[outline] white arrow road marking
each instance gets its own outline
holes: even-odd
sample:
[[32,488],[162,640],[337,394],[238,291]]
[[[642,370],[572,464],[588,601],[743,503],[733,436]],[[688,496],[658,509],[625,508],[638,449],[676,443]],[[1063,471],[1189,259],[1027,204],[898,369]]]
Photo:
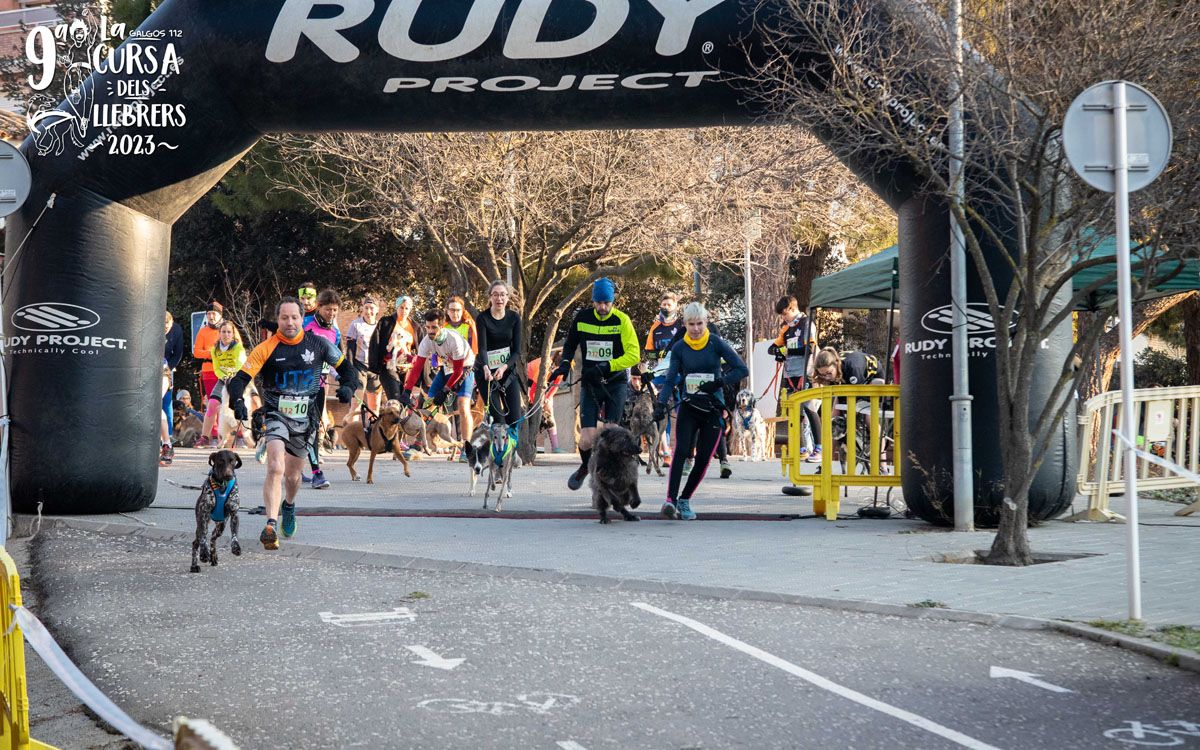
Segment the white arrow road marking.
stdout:
[[1038,675],[1021,671],[994,666],[990,667],[990,678],[1013,678],[1019,681],[1058,693],[1072,693],[1072,690],[1048,683],[1044,681],[1037,679]]
[[972,750],[999,750],[993,746],[932,721],[926,718],[896,707],[835,683],[817,674],[734,638],[690,618],[635,601],[633,606],[684,625],[709,638],[715,640],[800,678],[818,687],[862,705],[898,719]]
[[445,670],[452,670],[464,662],[466,658],[454,658],[450,659],[444,658],[424,646],[414,645],[410,645],[405,647],[423,660],[412,663],[438,668]]
[[556,743],[561,750],[587,750],[585,747],[574,741],[568,740],[566,741],[559,741]]

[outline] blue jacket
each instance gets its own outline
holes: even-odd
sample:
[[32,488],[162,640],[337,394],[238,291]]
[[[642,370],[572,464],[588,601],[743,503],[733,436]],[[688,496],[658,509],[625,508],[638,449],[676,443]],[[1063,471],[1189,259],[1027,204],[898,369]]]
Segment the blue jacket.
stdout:
[[[742,359],[725,340],[710,330],[708,343],[702,350],[693,350],[684,338],[674,344],[670,350],[671,362],[664,385],[659,395],[659,401],[665,404],[678,385],[684,390],[683,399],[687,399],[689,391],[693,391],[703,380],[718,380],[727,385],[736,384],[749,375],[748,368]],[[713,399],[725,407],[722,389],[711,395]],[[728,371],[723,373],[722,360],[728,365]]]

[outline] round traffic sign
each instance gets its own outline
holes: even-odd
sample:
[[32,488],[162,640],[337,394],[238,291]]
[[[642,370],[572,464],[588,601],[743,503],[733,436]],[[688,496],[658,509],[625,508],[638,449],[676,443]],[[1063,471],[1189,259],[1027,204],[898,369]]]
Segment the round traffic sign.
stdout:
[[1062,129],[1064,150],[1070,164],[1085,182],[1098,189],[1115,193],[1115,124],[1116,84],[1124,83],[1126,94],[1128,188],[1131,193],[1147,186],[1160,175],[1169,160],[1173,137],[1171,123],[1161,103],[1147,90],[1138,84],[1118,81],[1104,81],[1088,88],[1073,101],[1065,116]]
[[5,141],[0,140],[0,217],[5,217],[17,211],[28,198],[31,187],[31,174],[29,164],[19,149]]

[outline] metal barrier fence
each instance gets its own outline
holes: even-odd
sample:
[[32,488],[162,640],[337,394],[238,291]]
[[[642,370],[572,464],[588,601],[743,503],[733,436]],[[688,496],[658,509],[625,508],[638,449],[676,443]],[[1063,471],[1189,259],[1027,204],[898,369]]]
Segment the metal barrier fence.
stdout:
[[[851,486],[868,487],[897,487],[901,485],[900,463],[896,459],[900,454],[900,387],[896,385],[818,387],[790,394],[781,401],[781,415],[787,419],[787,444],[782,446],[781,461],[784,475],[796,486],[812,487],[814,512],[831,521],[837,518],[842,488]],[[811,400],[820,400],[819,410],[822,451],[819,472],[810,474],[802,472],[806,456],[802,452],[802,404]],[[840,473],[834,473],[835,464]]]
[[[1121,392],[1110,391],[1089,399],[1079,420],[1081,428],[1078,492],[1088,497],[1088,509],[1065,519],[1071,521],[1123,522],[1125,518],[1108,509],[1111,492],[1123,492],[1124,462],[1121,452],[1123,446],[1113,435],[1113,430],[1121,430]],[[1200,473],[1200,385],[1133,390],[1139,448],[1195,473]],[[1194,482],[1139,457],[1137,462],[1138,490],[1154,490],[1193,486]],[[1196,503],[1181,511],[1180,515],[1200,509]]]
[[0,718],[0,750],[55,749],[51,746],[30,738],[24,640],[21,629],[14,623],[16,609],[22,606],[19,576],[14,562],[6,550],[0,547],[0,625],[0,670],[3,676],[0,686],[3,714]]

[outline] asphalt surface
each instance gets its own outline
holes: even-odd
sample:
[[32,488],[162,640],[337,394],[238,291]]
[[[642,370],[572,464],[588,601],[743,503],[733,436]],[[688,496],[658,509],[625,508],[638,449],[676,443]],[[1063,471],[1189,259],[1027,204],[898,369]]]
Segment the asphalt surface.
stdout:
[[[53,528],[32,543],[41,615],[84,671],[133,717],[166,733],[171,717],[181,714],[212,719],[243,748],[602,748],[1080,748],[1137,747],[1124,739],[1200,745],[1183,722],[1200,722],[1200,677],[1136,654],[1052,633],[831,611],[762,602],[712,599],[450,573],[358,566],[271,556],[253,542],[241,558],[231,556],[224,538],[220,566],[189,574],[190,548],[144,539]],[[993,666],[1022,670],[1071,693],[989,675]],[[448,671],[423,664],[430,654],[464,661]],[[678,615],[715,630],[707,635],[675,619]]]

